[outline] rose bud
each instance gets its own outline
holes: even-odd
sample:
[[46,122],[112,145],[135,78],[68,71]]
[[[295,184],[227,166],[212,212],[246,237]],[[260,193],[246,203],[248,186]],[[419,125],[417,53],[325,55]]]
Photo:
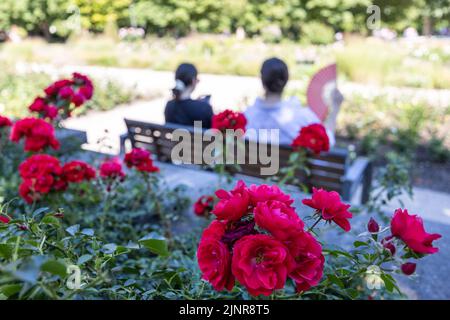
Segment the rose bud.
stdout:
[[64,214],[62,213],[56,213],[55,212],[54,217],[59,218],[64,218]]
[[378,223],[372,218],[370,218],[369,222],[367,227],[369,232],[372,233],[378,233],[380,228]]
[[390,252],[392,256],[395,255],[396,251],[396,249],[395,245],[391,242],[390,241],[392,238],[392,236],[391,236],[384,238],[381,242],[381,243],[386,250],[390,251]]
[[28,229],[28,227],[27,226],[22,224],[23,225],[20,225],[18,226],[20,230],[25,231],[29,230]]
[[401,265],[401,270],[403,273],[404,274],[408,276],[411,275],[415,272],[416,268],[416,263],[408,262]]

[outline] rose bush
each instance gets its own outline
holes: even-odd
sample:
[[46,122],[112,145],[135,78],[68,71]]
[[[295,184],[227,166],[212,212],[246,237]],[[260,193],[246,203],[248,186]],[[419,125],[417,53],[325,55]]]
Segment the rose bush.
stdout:
[[[339,249],[329,249],[326,243],[320,243],[316,232],[320,221],[331,221],[347,232],[351,231],[349,205],[342,203],[338,194],[320,189],[314,189],[311,199],[302,200],[304,204],[315,210],[309,218],[315,218],[315,222],[308,228],[293,205],[293,200],[278,187],[265,185],[248,187],[240,180],[232,191],[218,190],[216,194],[220,200],[215,206],[212,212],[217,218],[203,232],[197,251],[197,259],[202,278],[211,283],[214,289],[218,291],[226,290],[234,292],[237,285],[242,285],[251,296],[272,295],[286,296],[292,285],[296,293],[292,297],[301,295],[305,297],[336,296],[343,298],[353,298],[360,297],[362,293],[361,284],[370,287],[373,281],[382,281],[390,293],[396,290],[400,292],[393,277],[396,272],[411,275],[416,269],[416,264],[409,259],[421,259],[427,254],[435,253],[438,249],[432,246],[432,241],[437,240],[441,235],[426,233],[420,218],[409,215],[407,211],[399,209],[394,213],[390,228],[382,228],[372,217],[367,225],[368,231],[363,235],[367,240],[355,240],[353,250]],[[380,236],[390,229],[392,234],[384,237]]]

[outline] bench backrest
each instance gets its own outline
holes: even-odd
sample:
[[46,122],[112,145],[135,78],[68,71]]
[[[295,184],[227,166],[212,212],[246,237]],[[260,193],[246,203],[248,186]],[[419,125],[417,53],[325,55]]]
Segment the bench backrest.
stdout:
[[[155,155],[157,160],[164,162],[172,162],[171,157],[172,149],[179,141],[172,141],[172,132],[176,129],[182,128],[191,132],[192,142],[191,144],[192,148],[191,156],[193,157],[195,135],[201,135],[204,133],[200,131],[194,132],[194,128],[190,127],[171,124],[161,125],[126,119],[125,120],[128,131],[128,137],[131,141],[132,147],[144,148],[149,150]],[[308,165],[311,171],[311,175],[307,177],[300,173],[296,177],[308,187],[320,187],[329,190],[333,190],[341,193],[343,190],[343,178],[350,163],[349,152],[345,149],[334,148],[327,153],[323,153],[319,156],[314,155],[310,155],[308,159]],[[240,164],[241,169],[240,174],[257,177],[265,178],[268,176],[261,176],[260,172],[261,164]],[[280,159],[280,168],[287,167],[289,156],[293,151],[291,147],[287,145],[279,145]],[[245,140],[245,153],[247,160],[249,155],[249,142]],[[202,151],[210,142],[196,143]],[[266,150],[271,150],[269,145]]]

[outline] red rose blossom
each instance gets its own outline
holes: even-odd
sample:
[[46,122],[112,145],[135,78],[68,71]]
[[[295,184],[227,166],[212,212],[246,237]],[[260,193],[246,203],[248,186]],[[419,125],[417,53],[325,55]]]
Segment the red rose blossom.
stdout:
[[414,252],[422,254],[432,254],[438,252],[439,248],[433,247],[432,242],[442,237],[440,234],[430,234],[425,231],[422,219],[416,215],[409,215],[407,210],[397,209],[391,221],[391,232],[393,236],[400,239]]
[[60,90],[65,87],[72,85],[74,83],[70,80],[66,79],[61,79],[63,80],[59,80],[53,83],[45,89],[44,90],[45,93],[50,97],[58,95]]
[[416,268],[416,263],[408,262],[401,265],[401,270],[403,273],[404,274],[408,276],[411,275],[415,272]]
[[351,229],[348,219],[352,218],[352,214],[348,210],[351,206],[341,202],[340,197],[338,193],[334,191],[329,192],[325,190],[313,188],[312,199],[304,199],[302,203],[317,210],[317,213],[321,215],[322,219],[327,220],[331,220],[347,232]]
[[198,249],[197,256],[199,267],[202,273],[202,278],[208,281],[217,291],[221,291],[225,289],[231,291],[234,286],[234,277],[231,271],[231,254],[226,244],[225,244],[219,240],[212,237],[206,237],[201,240]]
[[301,231],[291,237],[286,243],[295,262],[293,270],[289,273],[289,277],[295,281],[297,290],[299,292],[303,292],[318,284],[322,278],[324,265],[324,257],[322,253],[322,247],[314,237],[308,232]]
[[84,162],[80,161],[72,161],[65,164],[62,168],[62,174],[65,181],[75,183],[79,183],[83,181],[88,181],[95,178],[96,174],[95,170],[91,166]]
[[280,240],[285,240],[302,230],[303,232],[304,224],[295,211],[295,209],[282,202],[276,201],[259,202],[254,210],[254,218],[257,225],[262,228],[268,231],[276,238]]
[[110,179],[122,178],[126,175],[125,174],[122,170],[122,166],[119,160],[120,159],[115,158],[114,159],[106,160],[100,165],[100,176],[103,178],[112,178]]
[[14,142],[18,142],[21,138],[25,137],[25,151],[30,151],[37,152],[41,151],[47,147],[51,147],[54,149],[59,149],[60,145],[54,134],[54,129],[52,125],[41,119],[33,118],[26,118],[16,122],[13,127],[11,133],[10,139]]
[[293,148],[305,148],[310,150],[316,154],[323,152],[329,151],[330,145],[328,136],[325,128],[322,124],[316,123],[301,128],[299,135],[293,140],[292,145]]
[[29,111],[33,112],[37,112],[39,113],[45,111],[47,107],[47,104],[44,98],[40,97],[37,97],[32,103],[29,107]]
[[240,129],[245,131],[246,127],[247,121],[244,114],[230,110],[226,110],[212,117],[212,128],[222,131],[229,129],[236,130]]
[[0,215],[0,223],[4,224],[8,224],[10,222],[10,218],[9,217],[4,215]]
[[66,183],[61,179],[62,169],[58,159],[49,155],[43,154],[38,154],[30,157],[20,164],[19,168],[19,172],[22,179],[22,183],[19,187],[19,193],[26,202],[31,203],[36,200],[40,199],[43,194],[46,194],[54,190],[57,191],[64,190]]
[[234,285],[234,277],[231,271],[231,253],[227,245],[221,241],[226,231],[227,222],[215,220],[204,230],[197,252],[197,256],[199,267],[202,273],[202,278],[211,283],[216,290],[220,291],[224,289],[231,290]]
[[159,172],[159,168],[153,165],[153,161],[150,156],[151,156],[150,152],[144,149],[139,148],[135,148],[125,155],[124,161],[128,168],[135,167],[138,171],[147,172]]
[[194,203],[194,213],[199,216],[203,216],[207,215],[212,212],[214,202],[214,198],[213,196],[209,196],[203,195]]
[[263,184],[258,186],[256,185],[251,185],[248,190],[250,197],[252,205],[255,206],[260,202],[266,202],[264,201],[274,200],[285,203],[287,205],[291,205],[294,201],[290,196],[284,193],[278,186],[274,185],[271,186]]
[[218,219],[223,220],[237,220],[247,213],[250,200],[250,196],[247,187],[243,181],[239,181],[236,186],[232,191],[228,192],[222,189],[215,192],[216,196],[219,198],[219,202],[215,206],[212,212]]
[[1,116],[0,114],[0,128],[4,127],[8,127],[12,126],[12,123],[10,119],[4,116]]
[[257,234],[245,236],[235,243],[233,251],[232,264],[232,270],[234,275],[239,282],[244,285],[251,295],[256,296],[261,294],[267,296],[277,289],[283,289],[288,275],[292,270],[294,266],[294,262],[286,246],[281,242],[268,235]]

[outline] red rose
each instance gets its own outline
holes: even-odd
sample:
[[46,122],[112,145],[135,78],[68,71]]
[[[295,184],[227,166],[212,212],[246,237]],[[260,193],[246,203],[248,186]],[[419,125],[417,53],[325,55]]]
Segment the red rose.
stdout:
[[400,239],[414,252],[422,254],[432,254],[438,252],[439,248],[433,247],[432,242],[442,237],[440,234],[430,234],[425,231],[422,219],[416,215],[409,215],[407,210],[397,209],[391,221],[391,232],[393,236]]
[[199,198],[194,204],[194,213],[199,216],[204,216],[209,214],[212,210],[213,209],[214,197],[204,195]]
[[81,161],[72,161],[65,164],[62,169],[64,180],[68,182],[78,183],[84,181],[88,181],[95,178],[96,174],[95,170],[90,166],[86,163]]
[[12,123],[10,119],[4,116],[1,116],[0,114],[0,128],[4,127],[8,127],[12,126]]
[[300,148],[298,147],[309,149],[316,154],[319,154],[320,152],[329,151],[330,146],[329,143],[329,139],[325,128],[322,124],[316,123],[301,128],[299,135],[293,140],[292,145],[293,148]]
[[396,251],[396,247],[395,246],[392,242],[391,239],[394,237],[392,236],[388,236],[381,240],[381,244],[382,244],[384,248],[390,252],[392,256],[395,255]]
[[293,208],[282,202],[276,201],[269,201],[265,202],[259,202],[254,210],[254,218],[257,225],[262,228],[268,231],[276,238],[280,240],[285,240],[294,234],[303,231],[304,225],[303,221],[299,217]]
[[240,129],[245,131],[246,127],[247,121],[245,117],[242,113],[231,111],[233,110],[226,110],[212,117],[212,128],[222,131],[229,129],[236,130]]
[[41,119],[33,118],[26,118],[16,122],[13,127],[11,133],[10,139],[14,142],[18,142],[22,137],[25,137],[25,151],[29,151],[38,152],[50,146],[54,149],[59,149],[60,146],[54,135],[54,129],[52,125]]
[[71,101],[74,105],[78,107],[82,105],[85,101],[85,99],[86,99],[84,95],[80,93],[75,93],[72,97]]
[[52,105],[50,105],[46,108],[45,113],[45,117],[51,119],[51,120],[55,119],[58,115],[59,110],[56,106]]
[[309,232],[299,232],[294,235],[287,241],[287,245],[292,256],[295,262],[295,266],[288,276],[295,281],[298,292],[306,291],[310,288],[317,285],[322,278],[324,265],[324,257],[322,253],[322,247],[314,237]]
[[227,221],[223,221],[215,220],[211,222],[211,224],[203,231],[202,235],[202,239],[207,237],[211,237],[218,240],[221,240],[225,233],[227,228]]
[[202,274],[202,278],[211,283],[215,290],[221,291],[224,289],[231,291],[234,286],[234,277],[231,271],[231,254],[226,244],[213,237],[204,237],[200,242],[197,253],[198,264]]
[[138,148],[134,148],[134,149],[125,155],[124,161],[128,168],[135,167],[138,171],[147,172],[159,172],[159,168],[153,165],[153,162],[150,156],[150,152],[146,150]]
[[270,186],[264,184],[259,186],[253,185],[248,189],[250,196],[251,202],[253,206],[256,206],[258,202],[263,202],[271,200],[274,200],[285,203],[287,205],[291,205],[294,201],[290,196],[284,193],[278,186],[274,185]]
[[334,191],[329,192],[325,190],[313,188],[313,193],[311,199],[304,199],[302,203],[317,210],[317,213],[321,215],[322,219],[327,220],[332,220],[339,226],[347,232],[351,229],[348,219],[352,218],[352,214],[348,210],[350,207],[350,205],[345,204],[340,201],[340,197],[338,193]]
[[372,218],[370,218],[367,228],[370,233],[378,233],[380,228],[378,223]]
[[7,224],[10,222],[10,218],[4,215],[0,215],[0,223]]
[[219,202],[215,206],[212,212],[218,219],[223,220],[238,220],[244,215],[248,212],[248,207],[250,202],[250,198],[247,187],[243,181],[239,181],[234,189],[230,192],[221,189],[221,190],[216,191],[215,195],[219,198]]
[[60,178],[62,171],[59,160],[51,156],[44,154],[37,155],[33,155],[20,164],[19,168],[19,172],[22,179],[22,183],[19,187],[19,194],[26,202],[31,203],[41,198],[42,195],[51,192],[52,190],[59,191],[64,189],[61,184],[61,180]]
[[62,88],[61,88],[58,93],[59,97],[63,99],[67,99],[67,100],[71,99],[74,94],[74,92],[71,86],[67,86]]
[[44,91],[48,96],[56,96],[62,88],[69,86],[73,84],[71,80],[63,79],[64,80],[59,80],[55,82],[46,88]]
[[126,175],[125,174],[122,170],[122,166],[120,162],[117,158],[112,159],[104,161],[101,165],[100,168],[100,176],[103,178],[112,178],[110,179],[122,178]]
[[41,97],[37,97],[29,107],[29,110],[32,112],[42,112],[47,109],[47,104],[44,98]]
[[271,294],[274,290],[283,288],[288,275],[294,266],[293,260],[286,246],[281,242],[268,235],[257,234],[245,236],[235,243],[233,251],[232,264],[232,270],[234,275],[239,282],[246,287],[249,293],[254,296],[262,294],[267,296]]
[[415,272],[416,268],[416,263],[415,263],[408,262],[401,265],[401,270],[404,274],[408,276],[413,274]]
[[82,95],[83,95],[86,100],[90,100],[92,98],[93,94],[93,87],[91,86],[82,86],[81,88],[80,86],[78,93]]

